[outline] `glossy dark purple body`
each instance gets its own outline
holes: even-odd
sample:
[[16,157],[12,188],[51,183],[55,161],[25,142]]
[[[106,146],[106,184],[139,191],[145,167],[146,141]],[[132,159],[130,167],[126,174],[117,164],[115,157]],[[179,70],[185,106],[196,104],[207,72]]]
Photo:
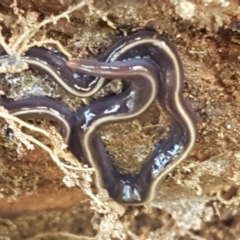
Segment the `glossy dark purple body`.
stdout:
[[[122,93],[114,96],[109,96],[98,99],[86,106],[80,107],[76,113],[70,112],[65,105],[50,98],[38,97],[10,102],[0,98],[0,105],[6,107],[11,112],[21,112],[24,108],[35,109],[40,109],[39,106],[48,109],[44,112],[33,113],[23,112],[21,116],[25,118],[42,116],[56,120],[61,127],[60,132],[64,138],[68,133],[67,143],[71,152],[82,162],[86,162],[95,167],[96,171],[96,186],[106,188],[113,199],[124,204],[142,204],[152,199],[158,183],[171,169],[184,160],[193,146],[196,136],[196,128],[195,117],[192,110],[185,102],[182,96],[182,88],[184,79],[183,68],[179,57],[174,45],[165,37],[151,31],[140,31],[118,41],[103,54],[98,60],[74,60],[66,62],[64,57],[54,52],[41,48],[31,48],[22,59],[28,63],[30,67],[37,68],[50,75],[71,94],[80,95],[90,92],[94,93],[115,77],[130,80],[130,87]],[[169,116],[171,120],[169,133],[165,139],[159,140],[153,151],[146,159],[139,174],[131,176],[121,174],[117,171],[110,158],[98,133],[102,126],[117,122],[128,121],[137,117],[145,111],[157,98],[163,109]],[[0,63],[6,62],[9,57],[3,54],[0,58]],[[59,113],[54,118],[49,109],[53,109]],[[63,125],[63,119],[67,124]]]

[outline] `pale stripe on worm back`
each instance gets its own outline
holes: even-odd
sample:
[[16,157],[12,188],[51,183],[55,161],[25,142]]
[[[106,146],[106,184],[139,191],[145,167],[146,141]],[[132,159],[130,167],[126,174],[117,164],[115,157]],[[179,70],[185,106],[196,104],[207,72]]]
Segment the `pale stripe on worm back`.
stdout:
[[76,118],[76,114],[73,112],[66,106],[62,103],[52,98],[46,97],[31,97],[24,99],[22,99],[15,101],[8,99],[1,95],[0,100],[0,105],[7,109],[8,109],[9,113],[24,120],[35,119],[48,119],[54,121],[57,127],[58,132],[60,133],[62,137],[64,142],[68,145],[69,150],[82,162],[86,163],[83,158],[82,150],[79,143],[77,131]]
[[[62,126],[61,134],[68,142],[69,148],[80,161],[87,161],[96,168],[96,184],[99,188],[103,186],[108,190],[111,197],[117,201],[127,204],[142,204],[153,199],[157,184],[175,167],[186,158],[193,146],[196,138],[196,130],[195,117],[191,109],[185,102],[182,95],[182,87],[184,78],[182,65],[174,46],[168,39],[150,31],[141,31],[120,40],[106,51],[97,61],[67,61],[67,68],[65,58],[51,51],[41,48],[31,48],[21,59],[32,67],[36,67],[48,74],[66,90],[71,94],[82,97],[90,97],[109,81],[104,78],[122,77],[130,80],[130,88],[118,95],[101,98],[82,108],[77,113],[78,118],[77,125],[74,114],[67,110],[59,103],[55,104],[52,100],[46,98],[38,105],[39,98],[35,97],[28,99],[7,103],[2,98],[0,104],[10,110],[14,108],[14,113],[25,118],[32,117],[38,118],[42,115],[55,120]],[[142,169],[138,175],[132,176],[123,175],[117,171],[108,155],[100,138],[96,132],[104,125],[114,122],[129,120],[137,117],[144,112],[155,99],[156,95],[161,105],[171,119],[171,130],[165,139],[160,140],[153,151],[143,164]],[[0,63],[4,63],[10,59],[3,53],[0,59]],[[81,74],[83,73],[97,76],[92,77]],[[79,71],[74,73],[70,68]],[[56,115],[52,114],[55,110]],[[110,62],[105,63],[100,61]]]
[[[26,52],[24,56],[19,57],[13,56],[8,56],[3,50],[0,54],[0,64],[8,64],[9,66],[13,66],[19,64],[18,61],[22,63],[26,63],[32,68],[38,69],[52,77],[55,81],[69,93],[76,96],[83,98],[91,97],[96,93],[107,83],[106,79],[102,78],[86,76],[83,74],[74,72],[66,66],[66,57],[63,55],[44,48],[32,47]],[[105,55],[99,58],[102,61],[106,60]]]
[[[111,197],[120,202],[127,204],[141,204],[152,200],[155,194],[157,185],[167,174],[187,157],[194,145],[196,137],[196,125],[194,113],[185,102],[182,95],[182,89],[184,77],[182,64],[173,44],[168,39],[150,31],[141,31],[128,37],[122,39],[111,47],[112,51],[108,52],[109,58],[114,62],[106,63],[88,60],[79,61],[75,60],[67,62],[67,65],[77,71],[87,73],[91,75],[109,78],[113,78],[120,77],[130,79],[131,87],[125,92],[116,96],[100,99],[95,101],[86,107],[79,110],[79,121],[82,130],[79,135],[87,160],[97,169],[96,174],[96,184],[98,188],[104,187],[108,190]],[[162,107],[171,118],[171,129],[168,135],[165,139],[160,140],[153,151],[143,164],[142,169],[139,174],[133,176],[129,176],[121,174],[117,171],[105,149],[100,138],[95,132],[103,126],[115,122],[126,121],[136,118],[146,110],[155,98],[156,92],[154,88],[147,87],[147,85],[152,86],[154,82],[159,84],[158,95],[157,97]],[[156,76],[153,66],[144,68],[139,66],[147,61],[154,65],[158,72]],[[126,99],[132,99],[131,107],[127,106]],[[125,64],[126,68],[124,72],[119,68]],[[133,97],[129,94],[134,91]],[[134,68],[136,60],[138,65]],[[140,79],[144,76],[144,80]]]

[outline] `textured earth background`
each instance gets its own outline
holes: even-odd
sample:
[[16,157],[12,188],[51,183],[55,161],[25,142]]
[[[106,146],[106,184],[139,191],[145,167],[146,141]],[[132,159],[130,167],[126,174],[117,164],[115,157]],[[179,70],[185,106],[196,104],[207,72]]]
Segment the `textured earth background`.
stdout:
[[[239,69],[240,59],[240,4],[238,0],[169,0],[132,0],[96,0],[71,14],[69,20],[61,19],[55,24],[49,24],[39,31],[35,38],[39,39],[43,36],[59,41],[75,57],[97,57],[112,43],[123,36],[139,29],[154,29],[168,36],[176,45],[184,65],[186,80],[184,88],[184,96],[191,104],[198,116],[198,138],[195,146],[189,157],[170,174],[160,186],[156,198],[148,207],[128,207],[120,220],[125,227],[126,239],[141,240],[150,239],[175,240],[229,240],[240,239],[240,151],[239,147],[240,137],[240,105],[240,73]],[[0,239],[93,239],[97,232],[93,227],[97,218],[92,220],[94,213],[90,206],[89,199],[77,187],[67,188],[62,181],[64,175],[46,153],[37,148],[24,154],[19,154],[18,146],[6,136],[6,124],[2,120],[0,134]],[[158,106],[154,105],[141,118],[129,123],[114,125],[102,131],[102,136],[109,140],[105,142],[110,154],[115,157],[117,165],[121,171],[132,172],[137,171],[139,167],[138,156],[128,163],[134,152],[141,150],[142,160],[149,153],[155,140],[163,135],[167,120],[161,115]],[[74,109],[84,102],[70,96],[53,82],[48,76],[28,70],[18,74],[9,74],[2,76],[0,89],[13,98],[36,95],[48,95],[63,101]],[[69,6],[80,3],[76,0],[20,0],[17,6],[25,11],[21,15],[35,18],[39,21],[67,10]],[[17,26],[12,27],[16,17],[10,7],[12,0],[0,0],[0,6],[2,33],[7,40],[13,31],[18,31]],[[102,95],[121,91],[121,82],[117,80],[103,90]]]

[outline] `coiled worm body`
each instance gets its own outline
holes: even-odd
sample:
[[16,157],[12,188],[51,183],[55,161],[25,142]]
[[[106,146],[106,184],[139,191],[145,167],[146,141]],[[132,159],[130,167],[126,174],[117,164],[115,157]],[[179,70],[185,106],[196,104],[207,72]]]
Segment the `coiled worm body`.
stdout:
[[[96,101],[89,105],[86,110],[81,109],[78,115],[80,119],[82,132],[80,136],[86,157],[91,164],[96,168],[96,185],[99,187],[104,186],[109,192],[111,197],[120,202],[128,204],[142,204],[153,199],[158,184],[171,170],[185,159],[194,145],[196,137],[196,127],[195,118],[189,106],[185,102],[182,95],[182,91],[184,76],[182,64],[173,44],[166,38],[152,32],[147,31],[143,31],[134,34],[121,40],[114,45],[109,53],[110,63],[105,63],[94,61],[85,60],[79,61],[74,60],[67,63],[67,65],[75,70],[93,75],[112,79],[118,77],[130,79],[131,86],[125,93],[131,101],[131,108],[127,107],[126,98],[124,94],[113,97],[108,97],[109,101],[102,99]],[[96,133],[99,128],[110,123],[134,119],[144,112],[156,98],[169,116],[171,120],[171,130],[165,139],[161,139],[156,145],[155,148],[145,161],[139,174],[133,176],[129,176],[118,173],[105,150],[100,138]],[[127,67],[125,70],[117,69],[125,63]],[[146,61],[152,64],[152,66],[146,67]],[[144,80],[141,80],[141,76],[144,76]],[[156,96],[156,87],[158,87]],[[109,110],[112,109],[111,114]]]
[[[90,97],[115,77],[130,80],[130,87],[120,94],[113,96],[107,96],[96,100],[84,107],[80,107],[76,113],[71,112],[66,106],[52,99],[35,97],[11,102],[1,99],[0,104],[10,110],[14,115],[24,118],[38,118],[42,116],[55,120],[61,126],[60,132],[73,154],[81,161],[86,162],[95,168],[95,183],[98,188],[105,187],[113,199],[124,204],[134,204],[139,205],[151,201],[154,197],[158,183],[174,168],[186,158],[193,147],[196,139],[196,121],[191,109],[183,99],[182,92],[184,78],[183,67],[174,45],[165,37],[151,31],[140,31],[118,41],[96,60],[77,60],[67,61],[63,56],[42,48],[31,48],[21,59],[32,67],[37,68],[48,74],[67,91],[71,94],[81,97]],[[101,127],[113,123],[132,120],[141,115],[157,99],[170,119],[170,130],[167,136],[156,144],[153,151],[144,162],[139,174],[131,176],[119,173],[113,164],[98,133]],[[5,53],[0,56],[0,64],[9,60]]]

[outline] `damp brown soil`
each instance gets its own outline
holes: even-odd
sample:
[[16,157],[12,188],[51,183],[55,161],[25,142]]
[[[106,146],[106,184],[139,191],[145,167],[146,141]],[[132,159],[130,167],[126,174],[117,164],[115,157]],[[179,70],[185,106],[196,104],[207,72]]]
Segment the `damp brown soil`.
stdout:
[[[184,96],[196,113],[198,120],[198,136],[197,141],[189,157],[172,172],[168,176],[159,187],[157,196],[150,207],[128,207],[122,221],[126,223],[129,233],[128,239],[134,239],[132,234],[139,239],[173,239],[182,240],[240,239],[239,227],[240,209],[240,153],[239,149],[240,135],[240,92],[239,81],[240,77],[239,64],[240,42],[239,3],[235,1],[181,1],[108,1],[103,0],[95,2],[94,7],[99,10],[100,14],[86,10],[75,12],[69,21],[63,19],[55,25],[51,24],[39,34],[60,41],[74,57],[97,57],[110,45],[122,36],[139,29],[154,29],[167,36],[175,43],[183,63],[185,73]],[[79,188],[67,188],[62,181],[64,175],[47,154],[37,147],[31,151],[27,151],[18,144],[5,122],[1,120],[0,139],[0,239],[82,239],[75,236],[92,236],[96,234],[91,220],[95,212],[90,207],[89,198],[83,194]],[[108,151],[120,171],[126,173],[136,173],[153,148],[155,143],[167,133],[167,119],[155,103],[144,115],[134,121],[106,126],[100,133]],[[27,70],[19,74],[6,74],[1,80],[0,89],[15,99],[24,96],[47,95],[62,101],[74,110],[93,99],[84,100],[69,95],[47,76],[36,71]],[[66,10],[68,6],[77,2],[52,0],[48,2],[31,0],[21,2],[20,6],[26,14],[30,11],[39,13],[39,21],[45,17]],[[15,18],[9,8],[10,0],[2,0],[0,4],[0,13],[4,13],[5,21],[1,23],[6,39],[11,33],[11,23]],[[121,92],[121,84],[117,81],[104,88],[101,95]],[[40,136],[36,136],[39,140],[44,141]],[[183,12],[186,7],[187,13]]]

